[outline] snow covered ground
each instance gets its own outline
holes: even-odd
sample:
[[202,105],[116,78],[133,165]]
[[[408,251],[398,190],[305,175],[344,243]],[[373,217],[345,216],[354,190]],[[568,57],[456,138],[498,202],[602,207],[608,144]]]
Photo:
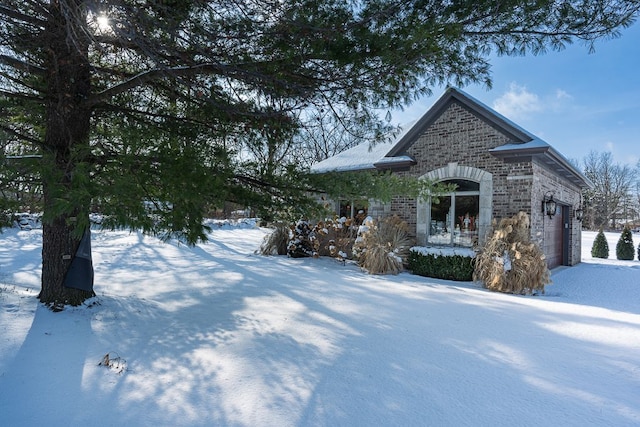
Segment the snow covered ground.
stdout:
[[[615,261],[616,234],[609,235],[611,260],[591,259],[590,250],[595,233],[584,233],[583,264],[554,271],[545,296],[529,297],[492,293],[475,284],[430,279],[404,273],[397,276],[369,276],[353,265],[343,266],[330,259],[291,259],[253,254],[267,231],[246,225],[241,227],[220,226],[211,233],[211,242],[191,248],[128,232],[94,232],[93,245],[97,296],[88,306],[54,313],[38,305],[41,232],[10,229],[0,235],[0,426],[15,426],[603,426],[640,425],[640,261]],[[112,368],[99,365],[108,354]]]

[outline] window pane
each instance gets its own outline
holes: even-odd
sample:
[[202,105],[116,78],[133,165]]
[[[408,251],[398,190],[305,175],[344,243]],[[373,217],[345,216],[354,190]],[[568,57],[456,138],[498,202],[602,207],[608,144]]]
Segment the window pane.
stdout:
[[448,180],[444,182],[447,184],[454,184],[457,186],[456,189],[457,192],[470,191],[479,191],[481,185],[477,182],[458,179],[453,180]]
[[435,244],[451,244],[450,216],[451,196],[439,197],[439,203],[431,203],[431,221],[429,229],[429,233],[428,242]]
[[471,246],[477,241],[478,235],[478,229],[477,224],[479,209],[479,196],[458,196],[455,197],[455,219],[454,244],[464,246]]
[[340,200],[340,205],[338,214],[340,217],[353,218],[365,218],[368,210],[368,200],[357,200],[353,201],[349,200]]

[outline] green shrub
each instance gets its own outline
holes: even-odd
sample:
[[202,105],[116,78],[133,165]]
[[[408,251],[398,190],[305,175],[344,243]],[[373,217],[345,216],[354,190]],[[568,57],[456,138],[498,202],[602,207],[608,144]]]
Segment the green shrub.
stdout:
[[638,246],[637,252],[638,256],[638,260],[640,260],[640,243]]
[[449,280],[464,281],[471,281],[474,268],[474,259],[472,256],[456,255],[449,255],[429,253],[423,253],[413,247],[409,254],[408,263],[408,268],[413,274]]
[[602,258],[606,259],[609,255],[609,249],[608,244],[606,238],[602,229],[600,229],[594,241],[593,246],[591,252],[592,257],[597,258]]
[[616,248],[616,256],[618,260],[634,260],[634,249],[632,233],[629,227],[625,226],[622,231],[621,235],[617,243]]

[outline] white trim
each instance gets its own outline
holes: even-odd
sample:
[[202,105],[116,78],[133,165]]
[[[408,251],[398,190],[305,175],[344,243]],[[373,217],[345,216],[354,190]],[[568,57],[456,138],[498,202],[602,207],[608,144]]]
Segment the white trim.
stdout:
[[[428,179],[436,181],[442,181],[456,179],[461,179],[478,182],[480,187],[479,196],[478,231],[478,236],[480,245],[484,242],[486,234],[490,229],[493,212],[492,202],[493,200],[493,185],[492,174],[484,170],[468,166],[462,166],[457,163],[450,163],[446,166],[429,172],[420,177],[422,179]],[[419,199],[417,204],[416,227],[416,234],[418,245],[427,245],[428,226],[430,219],[430,201]]]

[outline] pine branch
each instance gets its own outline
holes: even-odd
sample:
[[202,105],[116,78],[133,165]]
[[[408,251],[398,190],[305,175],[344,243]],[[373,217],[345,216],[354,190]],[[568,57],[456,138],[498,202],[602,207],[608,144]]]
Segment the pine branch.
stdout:
[[41,147],[44,146],[44,142],[31,136],[26,135],[21,133],[14,129],[0,122],[0,130],[1,130],[11,135],[15,136],[19,139],[26,142],[33,144],[35,146]]
[[3,54],[0,54],[0,63],[8,66],[23,72],[30,73],[40,76],[45,76],[46,70],[33,64],[23,61],[11,56]]
[[33,25],[42,28],[46,25],[46,21],[40,19],[33,16],[22,13],[14,9],[1,5],[0,6],[0,16],[5,16],[6,18],[10,18],[14,20]]

